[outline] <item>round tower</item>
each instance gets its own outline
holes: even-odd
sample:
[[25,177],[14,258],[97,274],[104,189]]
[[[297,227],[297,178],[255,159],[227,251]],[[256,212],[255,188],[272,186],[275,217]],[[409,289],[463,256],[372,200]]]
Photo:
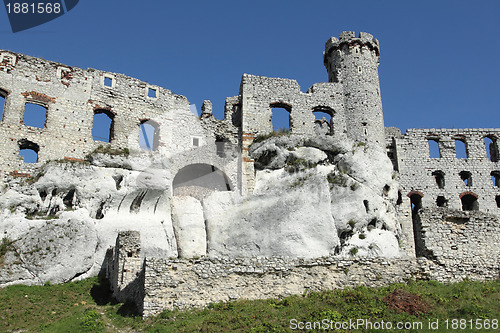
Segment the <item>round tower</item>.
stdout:
[[338,82],[344,87],[344,102],[347,136],[358,142],[385,147],[385,139],[381,97],[378,73],[379,57],[379,42],[370,34],[361,32],[356,39],[355,32],[348,31],[340,33],[339,38],[331,37],[325,44],[324,63],[329,76],[329,82]]

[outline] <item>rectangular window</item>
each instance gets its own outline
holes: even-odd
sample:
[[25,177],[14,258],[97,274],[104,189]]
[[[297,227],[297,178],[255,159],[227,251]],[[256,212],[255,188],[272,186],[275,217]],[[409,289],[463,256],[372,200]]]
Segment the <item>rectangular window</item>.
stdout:
[[113,79],[109,77],[104,77],[104,86],[108,87],[112,87]]
[[152,98],[156,98],[157,96],[157,90],[150,87],[148,89],[148,97]]
[[199,138],[192,138],[193,146],[195,147],[199,147]]

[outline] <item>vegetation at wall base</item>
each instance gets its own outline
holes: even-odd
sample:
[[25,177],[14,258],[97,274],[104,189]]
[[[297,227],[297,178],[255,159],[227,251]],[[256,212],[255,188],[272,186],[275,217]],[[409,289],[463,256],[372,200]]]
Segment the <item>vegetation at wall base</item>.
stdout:
[[[20,331],[43,332],[291,332],[290,321],[295,318],[297,322],[334,321],[345,321],[357,319],[390,322],[422,322],[425,328],[413,332],[446,332],[459,331],[494,332],[499,330],[451,330],[451,319],[477,320],[500,319],[500,280],[487,282],[476,282],[468,281],[447,285],[432,281],[419,281],[406,284],[394,284],[381,288],[358,287],[332,291],[316,292],[284,298],[252,301],[245,300],[226,303],[214,303],[204,309],[181,311],[165,311],[153,318],[144,319],[135,315],[133,305],[114,302],[110,295],[107,282],[96,278],[58,285],[30,286],[12,286],[0,289],[0,332],[16,332]],[[426,330],[427,323],[439,319],[440,330]],[[335,332],[383,332],[374,330],[347,330]],[[412,332],[412,330],[382,330],[386,332]],[[444,322],[448,318],[450,327],[447,331]],[[309,332],[324,330],[303,330]]]

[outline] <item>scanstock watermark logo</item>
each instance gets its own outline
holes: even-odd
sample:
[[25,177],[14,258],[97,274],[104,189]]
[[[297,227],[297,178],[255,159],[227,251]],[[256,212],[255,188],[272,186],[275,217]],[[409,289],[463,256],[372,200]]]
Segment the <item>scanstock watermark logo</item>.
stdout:
[[74,8],[79,2],[79,0],[4,0],[5,7],[12,30],[14,33],[38,26],[55,19],[65,14]]

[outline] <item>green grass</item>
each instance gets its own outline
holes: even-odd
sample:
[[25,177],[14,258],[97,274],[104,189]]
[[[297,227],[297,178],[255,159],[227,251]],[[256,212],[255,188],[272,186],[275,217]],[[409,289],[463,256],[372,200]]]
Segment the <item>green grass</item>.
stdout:
[[[467,331],[488,332],[488,330],[444,330],[444,319],[500,319],[500,280],[485,283],[465,281],[457,284],[445,285],[431,281],[410,282],[409,284],[396,284],[383,288],[376,289],[363,287],[293,296],[280,300],[275,299],[252,301],[245,300],[227,303],[215,303],[202,310],[178,311],[165,311],[156,317],[144,320],[134,315],[132,305],[113,302],[109,294],[106,283],[94,277],[83,281],[58,285],[34,286],[12,286],[0,290],[0,332],[10,332],[22,330],[34,332],[291,332],[290,320],[314,322],[324,320],[343,321],[360,318],[388,322],[423,322],[424,327],[431,321],[440,320],[440,330],[421,330],[417,332],[463,332]],[[394,305],[400,303],[386,300],[391,296],[402,293],[417,299],[417,311],[397,312]],[[375,330],[339,330],[335,332],[378,332]],[[397,330],[385,330],[382,332],[397,332]]]

